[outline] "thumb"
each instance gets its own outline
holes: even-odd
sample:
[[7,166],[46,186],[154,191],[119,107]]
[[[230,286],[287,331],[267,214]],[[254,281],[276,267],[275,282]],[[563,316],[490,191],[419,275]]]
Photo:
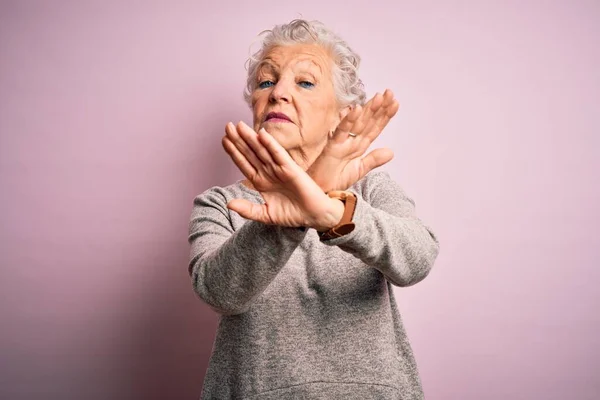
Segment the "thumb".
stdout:
[[246,219],[258,221],[259,222],[268,223],[268,220],[265,206],[260,204],[254,203],[244,199],[234,199],[227,204],[227,208],[238,213],[241,216]]
[[361,178],[365,175],[372,170],[385,164],[392,160],[394,156],[394,154],[392,150],[388,148],[380,148],[372,151],[364,157],[361,161],[361,171],[363,172]]

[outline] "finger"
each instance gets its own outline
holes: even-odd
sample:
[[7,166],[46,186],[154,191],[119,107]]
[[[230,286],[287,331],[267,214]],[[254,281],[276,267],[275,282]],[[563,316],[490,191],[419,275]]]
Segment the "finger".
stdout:
[[251,163],[255,170],[260,170],[263,168],[263,164],[254,152],[248,145],[240,136],[236,128],[230,121],[226,126],[226,135],[247,160]]
[[347,115],[338,126],[334,135],[337,143],[345,141],[348,137],[349,132],[354,132],[358,127],[357,122],[364,112],[371,107],[374,98],[370,98],[368,102],[361,106],[360,104],[355,105],[351,111]]
[[381,107],[370,119],[367,124],[363,130],[363,137],[367,139],[371,142],[375,140],[383,130],[384,127],[386,126],[390,119],[386,115],[386,108]]
[[229,138],[225,136],[222,141],[222,145],[233,161],[240,170],[248,179],[252,179],[257,173],[256,169],[252,165],[248,160]]
[[295,162],[291,157],[287,151],[283,148],[279,142],[263,128],[258,132],[258,138],[259,140],[269,152],[273,160],[277,165],[282,166],[288,165],[295,164]]
[[262,143],[258,140],[258,135],[255,131],[242,121],[240,121],[237,126],[237,130],[240,135],[249,146],[264,164],[273,166],[275,163],[271,156],[269,152]]
[[393,97],[391,103],[386,107],[381,107],[373,116],[367,125],[364,130],[364,134],[366,138],[372,142],[380,135],[391,119],[397,112],[399,108],[399,104]]
[[382,106],[384,100],[384,96],[382,94],[378,93],[376,93],[375,97],[374,95],[373,101],[371,105],[371,110],[374,112]]
[[395,98],[392,104],[387,110],[387,115],[390,119],[395,116],[399,109],[399,103]]
[[374,169],[383,165],[387,163],[393,159],[394,155],[392,150],[388,148],[380,148],[372,151],[362,158],[360,172],[361,170],[361,178],[369,172]]
[[394,94],[393,93],[390,89],[386,89],[383,96],[384,97],[382,105],[382,109],[383,107],[385,114],[390,118],[394,116],[397,111],[399,106],[398,101],[394,98]]
[[394,99],[394,95],[392,91],[390,89],[386,89],[384,92],[383,97],[382,107],[389,107],[392,103]]
[[266,211],[266,206],[261,204],[253,203],[247,200],[243,199],[234,199],[227,204],[227,208],[236,212],[241,216],[246,219],[252,220],[268,224],[271,222]]
[[340,123],[337,127],[332,138],[336,143],[340,143],[348,139],[348,135],[351,131],[351,129],[355,124],[357,120],[363,111],[363,107],[357,104],[346,116]]
[[353,127],[351,128],[354,133],[361,134],[364,132],[365,128],[368,124],[373,115],[381,106],[383,102],[383,97],[380,93],[376,93],[370,102],[369,106],[365,105],[364,110],[362,114],[355,123]]

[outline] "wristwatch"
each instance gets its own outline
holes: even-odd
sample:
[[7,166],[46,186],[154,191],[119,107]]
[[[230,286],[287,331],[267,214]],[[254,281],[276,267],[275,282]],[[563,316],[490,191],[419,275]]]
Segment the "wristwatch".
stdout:
[[318,233],[320,240],[327,240],[340,237],[354,231],[355,225],[352,220],[356,206],[357,199],[353,192],[347,191],[331,190],[327,194],[330,198],[339,199],[344,203],[344,212],[340,221],[337,225],[326,231]]

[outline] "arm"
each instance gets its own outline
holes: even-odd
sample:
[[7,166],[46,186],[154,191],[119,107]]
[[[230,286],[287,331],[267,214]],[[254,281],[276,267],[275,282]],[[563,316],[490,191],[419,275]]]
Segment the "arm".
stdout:
[[432,230],[422,223],[415,214],[415,203],[404,192],[400,186],[385,172],[373,172],[367,179],[363,190],[366,200],[358,192],[356,208],[353,219],[356,225],[354,231],[342,237],[322,241],[328,245],[336,245],[360,259],[367,264],[380,271],[392,283],[397,286],[410,286],[424,279],[430,271],[439,252],[439,242]]
[[189,226],[189,234],[188,241],[191,246],[189,272],[194,290],[213,310],[224,315],[233,315],[245,312],[256,298],[263,292],[284,266],[295,249],[302,241],[307,232],[298,229],[265,224],[250,220],[235,232],[230,224],[225,197],[215,191],[207,191],[195,198]]

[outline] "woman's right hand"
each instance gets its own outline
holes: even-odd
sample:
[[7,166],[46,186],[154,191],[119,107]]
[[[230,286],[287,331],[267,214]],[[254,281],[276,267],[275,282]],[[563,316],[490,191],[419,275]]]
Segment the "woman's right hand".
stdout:
[[[344,117],[331,137],[320,155],[308,169],[307,172],[325,193],[331,190],[345,190],[372,170],[390,161],[393,157],[393,151],[388,148],[375,149],[364,157],[362,156],[372,143],[380,134],[393,116],[398,112],[399,105],[392,92],[389,88],[383,95],[378,93],[363,106],[356,106]],[[351,137],[350,133],[357,135]]]
[[257,133],[245,123],[241,122],[236,126],[229,122],[226,127],[226,134],[222,141],[223,146],[234,162],[263,198],[266,204],[257,204],[244,199],[236,199],[229,202],[228,207],[245,218],[268,224],[292,227],[308,227],[323,231],[335,226],[341,219],[345,208],[341,201],[328,197],[307,173],[294,161],[283,147],[269,134],[263,129]]

